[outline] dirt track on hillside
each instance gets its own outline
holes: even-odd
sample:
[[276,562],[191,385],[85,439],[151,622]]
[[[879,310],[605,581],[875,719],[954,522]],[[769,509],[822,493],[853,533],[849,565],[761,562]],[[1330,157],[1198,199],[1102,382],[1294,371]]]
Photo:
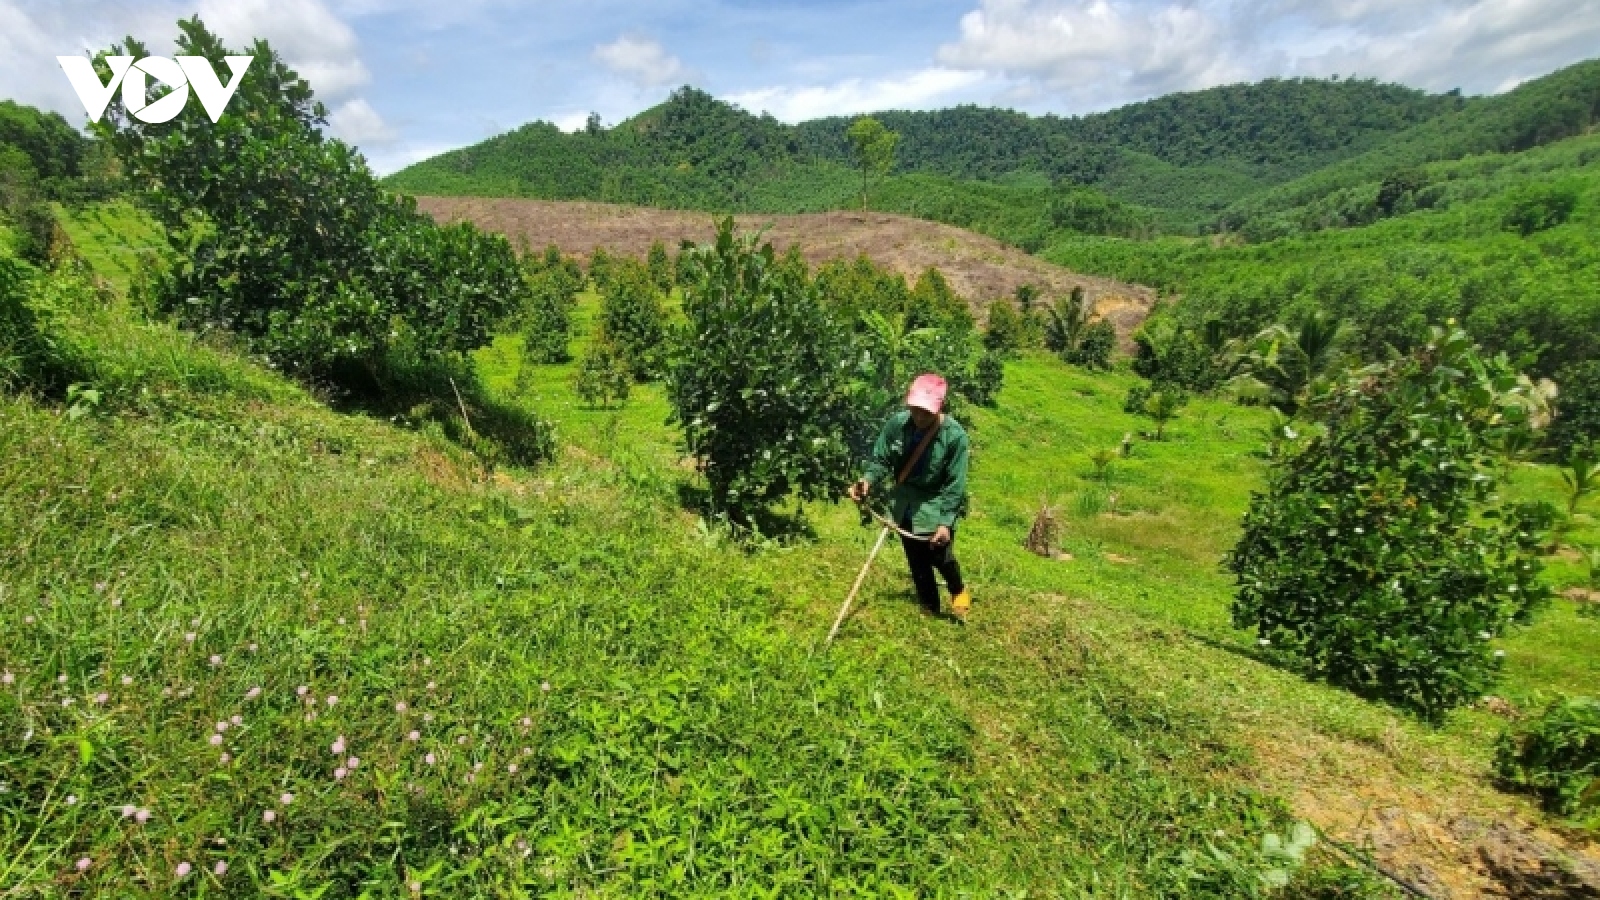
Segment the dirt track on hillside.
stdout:
[[[735,217],[743,228],[768,227],[768,235],[780,253],[795,243],[812,267],[829,260],[863,255],[913,281],[927,267],[937,266],[955,290],[981,311],[996,297],[1009,297],[1024,282],[1038,286],[1047,299],[1065,295],[1080,285],[1101,316],[1111,319],[1124,339],[1145,318],[1157,295],[1149,288],[1071,272],[989,238],[956,227],[887,213],[845,211],[813,214]],[[604,246],[608,252],[643,258],[654,241],[660,240],[674,253],[681,239],[706,240],[715,232],[712,214],[613,205],[598,203],[462,197],[418,197],[418,207],[442,222],[464,220],[507,235],[514,243],[524,240],[535,250],[553,243],[565,252],[586,259],[595,247]]]

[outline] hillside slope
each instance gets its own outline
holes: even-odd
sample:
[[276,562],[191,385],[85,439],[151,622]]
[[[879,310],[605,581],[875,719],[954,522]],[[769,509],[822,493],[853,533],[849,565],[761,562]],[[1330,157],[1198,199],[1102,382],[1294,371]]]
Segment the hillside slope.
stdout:
[[[937,266],[956,292],[982,309],[992,299],[1012,296],[1019,285],[1032,284],[1051,300],[1081,286],[1099,314],[1112,320],[1124,337],[1141,322],[1155,302],[1155,292],[1145,287],[1072,272],[996,241],[958,228],[906,217],[879,213],[840,212],[823,214],[736,217],[741,228],[767,228],[767,236],[781,251],[796,245],[812,267],[833,259],[852,259],[863,254],[912,282],[928,268]],[[653,242],[660,241],[674,253],[682,240],[704,241],[715,232],[710,215],[604,204],[427,196],[418,198],[418,207],[442,222],[465,220],[536,249],[553,243],[567,253],[587,257],[595,247],[643,259]]]

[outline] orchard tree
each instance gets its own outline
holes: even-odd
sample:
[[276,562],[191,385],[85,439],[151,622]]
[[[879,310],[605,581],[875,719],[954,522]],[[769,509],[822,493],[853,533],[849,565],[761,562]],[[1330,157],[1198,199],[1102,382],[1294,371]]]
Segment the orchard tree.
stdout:
[[666,315],[662,299],[646,268],[635,260],[623,257],[609,262],[601,291],[600,338],[617,348],[637,380],[657,379],[662,373],[667,332]]
[[685,279],[683,305],[687,321],[676,336],[674,358],[666,381],[674,420],[682,426],[687,451],[699,461],[716,507],[742,523],[781,498],[795,495],[804,500],[837,497],[852,479],[851,437],[867,429],[850,330],[829,314],[803,270],[782,264],[769,243],[759,243],[759,235],[736,235],[731,217],[720,222],[714,243],[694,247],[683,254]]
[[875,179],[880,181],[893,167],[895,152],[900,135],[888,129],[872,116],[863,116],[854,121],[846,132],[853,156],[862,176],[862,210],[867,210],[871,182]]
[[1547,594],[1539,583],[1541,532],[1555,513],[1547,506],[1512,505],[1497,494],[1496,453],[1509,434],[1529,428],[1532,383],[1514,372],[1504,357],[1484,358],[1466,334],[1452,325],[1407,356],[1352,373],[1311,398],[1308,411],[1321,426],[1308,437],[1287,444],[1245,517],[1242,536],[1225,561],[1240,586],[1232,609],[1235,626],[1257,629],[1261,643],[1300,665],[1308,674],[1408,708],[1432,720],[1483,695],[1498,678],[1502,654],[1492,644],[1513,622],[1526,622]]
[[[339,378],[353,369],[370,377],[398,350],[411,360],[453,357],[487,342],[492,328],[527,301],[521,267],[506,240],[464,224],[439,227],[415,209],[414,202],[382,191],[358,151],[322,135],[326,112],[307,85],[263,39],[241,53],[228,50],[196,17],[179,23],[178,54],[203,56],[222,72],[227,54],[256,57],[220,121],[215,124],[194,104],[169,123],[148,125],[130,115],[117,94],[96,130],[116,151],[127,177],[167,232],[171,265],[152,279],[153,305],[192,329],[222,328],[239,335],[276,365],[294,372]],[[110,55],[147,56],[146,47],[130,37]],[[103,79],[109,72],[102,56],[95,61]]]

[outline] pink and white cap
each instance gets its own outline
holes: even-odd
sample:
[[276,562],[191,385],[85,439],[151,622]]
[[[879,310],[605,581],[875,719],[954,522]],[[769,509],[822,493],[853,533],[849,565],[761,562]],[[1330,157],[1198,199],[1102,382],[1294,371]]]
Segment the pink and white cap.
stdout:
[[920,408],[932,413],[938,413],[942,410],[947,390],[947,380],[936,374],[924,374],[918,376],[911,384],[905,400],[907,406]]

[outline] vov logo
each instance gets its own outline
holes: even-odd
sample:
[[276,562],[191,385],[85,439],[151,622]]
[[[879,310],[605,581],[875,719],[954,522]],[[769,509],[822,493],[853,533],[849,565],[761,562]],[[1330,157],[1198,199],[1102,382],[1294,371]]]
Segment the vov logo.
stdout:
[[[209,61],[202,56],[148,57],[136,61],[133,56],[109,56],[104,58],[112,73],[110,81],[103,84],[90,59],[80,56],[57,56],[58,60],[79,97],[91,121],[99,121],[118,87],[122,88],[122,100],[129,113],[141,121],[152,124],[169,122],[186,107],[192,87],[213,123],[218,122],[254,57],[230,56],[223,58],[232,74],[231,85],[222,85]],[[172,91],[152,102],[146,103],[147,76],[172,86]]]

